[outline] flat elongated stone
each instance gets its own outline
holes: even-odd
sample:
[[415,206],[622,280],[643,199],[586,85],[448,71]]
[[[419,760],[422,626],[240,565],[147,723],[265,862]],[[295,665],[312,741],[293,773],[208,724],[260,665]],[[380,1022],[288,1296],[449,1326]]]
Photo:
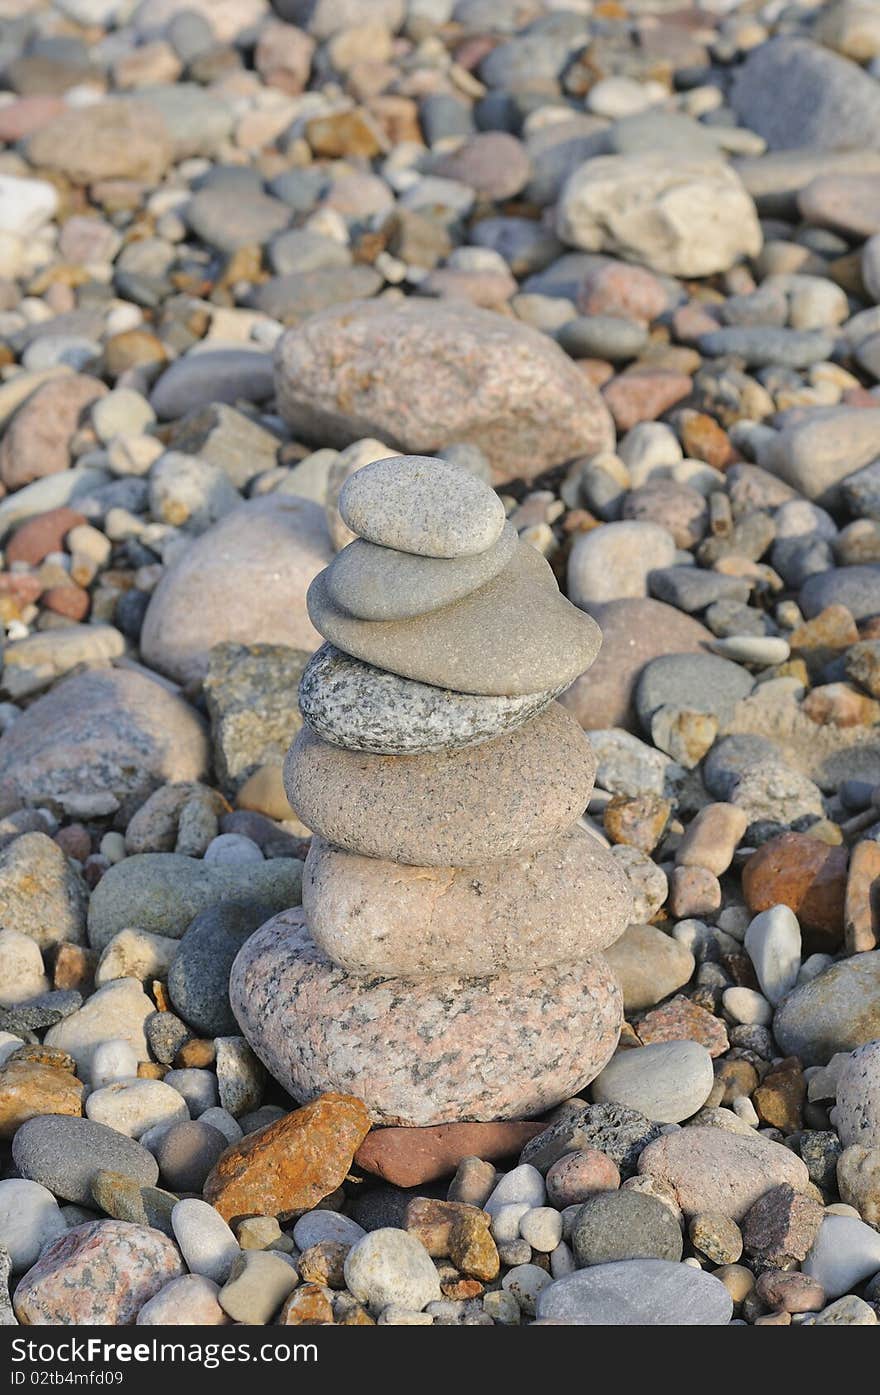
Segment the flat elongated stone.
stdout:
[[341,1184],[351,1166],[352,1158],[369,1130],[370,1118],[361,1100],[329,1093],[306,1106],[248,1135],[225,1151],[204,1184],[204,1196],[227,1221],[235,1216],[252,1214],[284,1216],[313,1207]]
[[521,728],[476,747],[436,754],[390,757],[350,752],[321,741],[305,724],[292,746],[285,765],[285,786],[290,803],[306,826],[336,845],[365,856],[424,866],[467,866],[546,845],[581,815],[591,792],[595,770],[594,757],[584,732],[560,706],[553,704]]
[[477,746],[521,725],[547,707],[560,690],[509,697],[465,694],[404,678],[363,662],[327,644],[317,651],[304,670],[299,687],[299,706],[302,716],[323,740],[349,750],[384,755],[411,755]]
[[27,1121],[17,1130],[12,1149],[13,1159],[21,1176],[40,1183],[62,1199],[84,1206],[93,1206],[92,1181],[101,1170],[120,1172],[143,1186],[153,1186],[158,1180],[159,1169],[154,1157],[140,1144],[124,1135],[91,1120],[62,1116],[40,1116]]
[[230,997],[236,1017],[255,1052],[294,1098],[304,1101],[328,1090],[353,1094],[364,1101],[376,1123],[423,1126],[471,1120],[486,1121],[536,1115],[578,1092],[604,1066],[616,1043],[621,1016],[620,993],[601,957],[531,973],[505,973],[477,979],[446,975],[427,980],[353,976],[332,963],[313,945],[302,911],[290,911],[271,920],[246,943],[232,968]]
[[458,601],[487,584],[508,564],[517,545],[517,534],[511,524],[505,524],[499,538],[480,554],[451,559],[423,556],[357,538],[340,552],[326,572],[326,586],[331,599],[337,607],[360,619],[368,621],[387,621],[404,620],[427,614]]
[[441,1125],[419,1129],[389,1128],[372,1130],[355,1155],[355,1165],[401,1187],[414,1187],[452,1175],[464,1159],[482,1159],[489,1163],[516,1156],[528,1141],[544,1130],[542,1124],[523,1121],[507,1121],[492,1123],[465,1123]]
[[658,1259],[632,1259],[612,1262],[581,1270],[557,1280],[542,1290],[537,1301],[537,1317],[574,1325],[722,1325],[729,1322],[733,1309],[732,1299],[724,1285],[713,1276],[684,1264]]
[[369,463],[349,477],[339,495],[339,509],[344,522],[358,536],[380,546],[435,559],[456,559],[483,553],[497,542],[505,525],[504,504],[484,481],[452,462],[428,456],[401,455]]
[[470,867],[414,867],[348,853],[315,838],[307,859],[303,882],[303,906],[315,944],[336,963],[354,972],[416,975],[452,972],[475,975],[537,968],[588,956],[617,940],[633,914],[629,884],[614,858],[590,835],[575,827],[545,850]]
[[455,603],[426,615],[402,621],[367,622],[346,614],[331,600],[324,571],[313,580],[307,595],[308,612],[315,628],[337,647],[361,660],[414,680],[467,693],[507,696],[533,693],[569,683],[592,664],[602,639],[596,623],[560,595],[549,563],[528,543],[520,543],[508,565],[489,583]]

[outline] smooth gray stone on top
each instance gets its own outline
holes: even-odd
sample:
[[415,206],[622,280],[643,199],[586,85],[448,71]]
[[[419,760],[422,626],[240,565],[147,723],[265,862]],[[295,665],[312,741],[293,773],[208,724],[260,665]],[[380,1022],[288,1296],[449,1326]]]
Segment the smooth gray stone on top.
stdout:
[[308,613],[316,629],[340,650],[403,677],[465,693],[501,696],[531,694],[566,685],[592,664],[601,643],[601,633],[593,620],[561,596],[550,565],[530,544],[520,542],[509,564],[488,584],[459,601],[427,615],[404,621],[368,622],[348,615],[332,603],[323,572],[313,580],[307,595]]
[[658,708],[669,705],[715,715],[722,724],[732,719],[736,703],[750,694],[754,685],[753,677],[743,668],[727,659],[711,654],[689,654],[685,655],[664,655],[650,661],[643,670],[638,683],[635,700],[639,718],[645,730],[649,732],[651,718]]
[[466,470],[446,460],[428,456],[402,455],[372,462],[350,476],[340,494],[339,509],[345,523],[356,535],[383,546],[434,558],[459,558],[483,552],[497,541],[505,522],[504,505],[491,488]]
[[523,724],[549,704],[562,688],[517,697],[476,696],[406,679],[368,664],[325,644],[311,657],[299,684],[299,707],[304,718],[323,740],[350,750],[389,755],[409,755],[478,745]]
[[452,559],[421,556],[357,538],[338,554],[326,573],[327,589],[334,603],[357,618],[370,621],[387,621],[414,618],[453,603],[490,582],[508,563],[516,547],[518,534],[511,524],[505,523],[498,540],[486,550],[472,556]]
[[562,1320],[573,1325],[723,1325],[730,1321],[733,1309],[732,1298],[720,1279],[688,1265],[657,1259],[633,1259],[598,1265],[568,1275],[543,1288],[537,1299],[537,1317]]
[[800,590],[798,602],[805,616],[812,619],[830,604],[842,604],[851,612],[855,620],[859,621],[880,613],[880,565],[853,565],[837,568],[810,576]]
[[833,336],[817,331],[804,331],[760,325],[750,326],[730,326],[699,336],[698,345],[701,354],[712,356],[731,355],[742,358],[749,367],[779,365],[797,369],[829,359],[834,349]]

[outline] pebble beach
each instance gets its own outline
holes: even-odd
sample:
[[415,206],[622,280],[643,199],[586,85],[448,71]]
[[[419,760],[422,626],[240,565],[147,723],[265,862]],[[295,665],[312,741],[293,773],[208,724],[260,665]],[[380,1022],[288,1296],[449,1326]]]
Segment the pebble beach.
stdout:
[[0,1326],[876,1326],[880,1320],[880,5],[870,0],[345,0],[0,0]]

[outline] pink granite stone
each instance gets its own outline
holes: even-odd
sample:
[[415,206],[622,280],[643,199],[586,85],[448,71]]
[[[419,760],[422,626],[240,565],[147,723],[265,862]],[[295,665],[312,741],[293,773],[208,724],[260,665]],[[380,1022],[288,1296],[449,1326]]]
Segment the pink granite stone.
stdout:
[[119,1220],[101,1220],[75,1227],[50,1245],[17,1285],[13,1299],[16,1316],[23,1325],[125,1325],[133,1322],[140,1308],[169,1282],[184,1273],[180,1256],[173,1242],[156,1229]]
[[272,1075],[300,1102],[332,1090],[363,1098],[377,1123],[415,1126],[536,1116],[583,1089],[604,1066],[616,1046],[622,1015],[620,990],[601,956],[533,972],[501,973],[479,979],[447,975],[424,979],[354,976],[331,962],[314,946],[300,907],[272,918],[247,941],[233,964],[229,999],[243,1032]]

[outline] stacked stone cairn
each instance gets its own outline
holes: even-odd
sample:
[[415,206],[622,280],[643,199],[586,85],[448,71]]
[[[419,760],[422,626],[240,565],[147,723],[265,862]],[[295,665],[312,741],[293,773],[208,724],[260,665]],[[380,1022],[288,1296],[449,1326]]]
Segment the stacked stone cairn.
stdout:
[[620,937],[632,915],[629,885],[611,854],[579,824],[592,790],[596,763],[583,729],[554,698],[594,661],[602,637],[594,621],[561,596],[548,561],[515,533],[494,490],[460,467],[432,457],[385,458],[359,469],[345,484],[338,505],[344,522],[357,536],[315,580],[308,594],[309,615],[326,640],[302,674],[300,704],[305,721],[288,754],[284,779],[290,803],[314,834],[304,873],[302,906],[269,920],[242,948],[232,973],[231,1001],[243,1031],[272,1074],[301,1102],[327,1090],[360,1096],[379,1124],[416,1125],[535,1116],[584,1088],[615,1050],[621,1022],[621,993],[600,951]]

